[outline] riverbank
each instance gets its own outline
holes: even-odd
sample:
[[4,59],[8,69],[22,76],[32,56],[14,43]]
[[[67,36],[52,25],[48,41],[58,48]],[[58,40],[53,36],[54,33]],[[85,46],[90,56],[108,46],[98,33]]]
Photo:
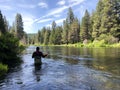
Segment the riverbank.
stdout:
[[74,44],[62,45],[63,46],[68,46],[81,47],[91,47],[93,48],[96,47],[94,48],[99,47],[113,47],[120,48],[120,43],[114,44],[107,44],[95,43],[81,44],[83,43],[78,43]]
[[90,48],[103,47],[107,47],[120,48],[120,43],[110,44],[106,44],[103,42],[91,42],[93,43],[88,43],[84,44],[82,43],[68,44],[55,45],[51,44],[47,45],[43,44],[35,44],[35,46],[63,46],[76,47],[86,47]]

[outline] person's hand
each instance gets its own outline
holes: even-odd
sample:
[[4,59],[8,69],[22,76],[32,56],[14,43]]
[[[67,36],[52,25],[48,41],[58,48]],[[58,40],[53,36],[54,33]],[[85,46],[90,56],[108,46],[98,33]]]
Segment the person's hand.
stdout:
[[45,56],[48,56],[48,54],[45,54]]

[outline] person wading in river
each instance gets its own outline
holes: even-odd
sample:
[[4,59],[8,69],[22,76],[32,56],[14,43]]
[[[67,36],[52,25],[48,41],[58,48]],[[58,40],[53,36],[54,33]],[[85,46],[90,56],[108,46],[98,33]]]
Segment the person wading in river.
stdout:
[[47,56],[47,54],[43,54],[40,50],[39,52],[39,47],[36,47],[36,51],[34,53],[33,51],[32,58],[34,58],[34,65],[42,65],[41,57],[43,57],[43,58]]

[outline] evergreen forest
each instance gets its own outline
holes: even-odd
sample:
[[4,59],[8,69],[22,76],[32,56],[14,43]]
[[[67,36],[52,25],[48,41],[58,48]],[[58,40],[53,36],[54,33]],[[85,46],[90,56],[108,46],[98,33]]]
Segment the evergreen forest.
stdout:
[[79,43],[80,45],[83,44],[89,44],[89,43],[93,44],[89,46],[93,47],[97,44],[101,44],[99,45],[102,46],[114,44],[118,44],[120,40],[120,0],[99,0],[99,1],[97,5],[96,10],[93,11],[91,15],[88,10],[86,10],[84,15],[80,21],[74,14],[71,7],[68,10],[68,11],[67,15],[66,20],[64,20],[62,25],[60,26],[57,25],[55,21],[54,20],[51,24],[51,27],[44,27],[40,30],[38,31],[37,35],[33,35],[35,36],[31,38],[28,38],[28,44],[37,44],[35,43],[42,45],[40,44],[47,45],[55,45],[72,44]]

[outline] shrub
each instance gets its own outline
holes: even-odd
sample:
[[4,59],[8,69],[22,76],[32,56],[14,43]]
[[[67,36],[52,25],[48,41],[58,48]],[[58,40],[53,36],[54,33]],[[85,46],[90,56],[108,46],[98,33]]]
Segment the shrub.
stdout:
[[1,58],[0,56],[1,61],[0,62],[2,62],[4,64],[8,65],[8,67],[11,66],[15,66],[15,64],[20,62],[20,60],[18,56],[20,54],[21,50],[19,44],[19,40],[18,39],[14,37],[15,36],[9,33],[5,33],[7,34],[2,34],[0,37],[0,48],[1,46],[0,50],[0,54]]
[[0,63],[0,77],[7,73],[8,69],[7,65],[4,65]]
[[93,40],[93,46],[96,47],[105,47],[106,45],[105,44],[105,40],[101,40],[99,41],[95,40],[94,42]]
[[102,40],[104,40],[104,43],[107,44],[111,44],[118,43],[118,41],[119,39],[114,37],[111,35],[101,34],[99,38],[97,39],[101,41]]

